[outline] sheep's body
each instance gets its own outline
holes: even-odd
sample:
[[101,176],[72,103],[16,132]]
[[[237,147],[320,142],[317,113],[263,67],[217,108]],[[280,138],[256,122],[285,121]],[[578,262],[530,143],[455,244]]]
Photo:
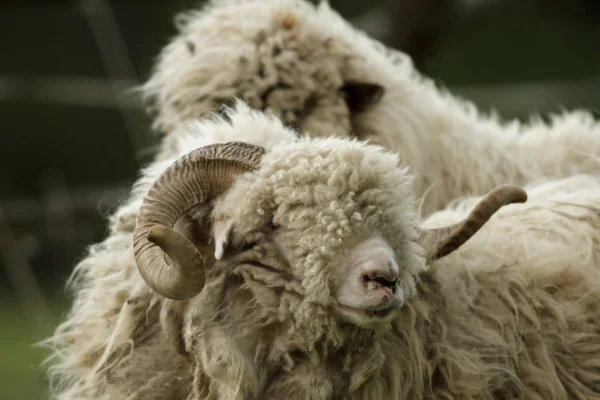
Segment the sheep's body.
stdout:
[[[553,116],[549,124],[535,118],[525,124],[516,121],[502,122],[493,116],[483,116],[474,105],[442,91],[415,70],[409,56],[387,48],[353,28],[325,4],[317,8],[302,0],[216,0],[201,10],[181,15],[178,34],[161,52],[153,74],[141,90],[156,114],[155,128],[169,134],[163,142],[158,160],[174,155],[178,132],[186,131],[185,122],[206,115],[232,96],[237,96],[254,108],[276,113],[285,123],[313,136],[345,136],[349,133],[363,139],[369,139],[400,154],[416,174],[415,190],[418,197],[430,188],[423,205],[425,215],[442,208],[451,200],[461,196],[482,195],[501,183],[528,184],[541,180],[565,177],[577,173],[599,173],[599,164],[593,159],[600,155],[600,123],[587,111],[575,111]],[[353,113],[344,99],[345,92],[339,89],[347,82],[369,82],[382,85],[386,92],[379,102],[360,113]]]
[[[450,381],[459,374],[461,383],[455,383],[453,391],[439,387],[437,394],[444,398],[600,399],[600,370],[599,366],[600,332],[598,325],[600,314],[600,263],[599,230],[600,180],[591,176],[574,176],[560,181],[549,182],[530,189],[527,203],[504,208],[466,244],[454,254],[436,262],[432,277],[439,285],[440,297],[449,302],[437,310],[432,309],[431,299],[436,297],[437,290],[422,294],[422,303],[414,306],[414,321],[419,321],[419,307],[423,305],[422,327],[415,327],[413,332],[420,335],[438,331],[428,340],[413,336],[410,340],[422,340],[431,359],[421,361],[426,368],[436,365],[442,368],[441,377]],[[454,204],[447,210],[434,214],[424,226],[458,222],[472,207],[477,199],[465,199]]]
[[[111,237],[94,249],[78,267],[73,281],[77,296],[71,315],[51,340],[56,349],[53,368],[63,382],[58,399],[159,399],[190,400],[214,398],[413,399],[450,398],[475,399],[600,399],[600,208],[600,179],[580,175],[530,188],[528,203],[504,207],[473,238],[453,254],[426,267],[424,255],[415,245],[416,200],[410,193],[411,180],[396,169],[396,157],[347,141],[294,141],[293,134],[277,123],[238,106],[238,113],[230,113],[231,124],[208,121],[199,125],[200,136],[181,141],[178,155],[210,142],[249,138],[270,148],[278,144],[257,178],[243,178],[216,207],[232,212],[242,231],[247,224],[260,227],[272,215],[275,222],[289,230],[283,238],[291,267],[276,263],[268,273],[248,262],[223,261],[218,271],[232,270],[249,285],[242,288],[236,280],[223,292],[224,276],[212,276],[201,294],[185,302],[183,322],[166,306],[172,303],[151,292],[140,277],[132,253],[132,235],[139,206],[148,188],[174,159],[158,163],[146,170],[130,202],[119,209],[111,221]],[[377,227],[396,251],[406,303],[387,328],[371,331],[341,323],[327,311],[330,290],[326,268],[336,256],[337,240],[365,227]],[[466,199],[424,221],[426,225],[459,221],[476,202]],[[181,323],[183,338],[167,338],[163,332]],[[314,206],[330,196],[340,199],[335,208]],[[228,322],[217,318],[216,306],[229,316]],[[355,200],[347,197],[349,188],[358,185]],[[359,198],[380,206],[368,211]],[[363,215],[363,221],[352,220],[353,210]],[[314,219],[315,208],[325,214]],[[276,198],[264,195],[276,190]]]

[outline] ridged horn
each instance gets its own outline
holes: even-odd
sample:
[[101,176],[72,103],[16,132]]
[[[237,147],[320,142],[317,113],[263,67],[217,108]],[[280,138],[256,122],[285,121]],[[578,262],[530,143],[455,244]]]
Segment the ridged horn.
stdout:
[[138,269],[146,283],[155,291],[165,297],[175,300],[181,300],[193,297],[201,291],[205,280],[205,267],[202,255],[189,240],[172,229],[175,223],[185,211],[196,205],[210,201],[224,192],[232,185],[239,174],[257,169],[265,150],[261,147],[241,142],[230,142],[204,146],[185,155],[168,167],[152,186],[143,200],[138,216],[133,240],[134,254]]
[[462,221],[456,224],[446,227],[427,230],[424,232],[425,240],[434,251],[432,260],[438,259],[450,254],[461,246],[471,238],[491,217],[496,212],[503,206],[513,203],[524,203],[527,199],[527,194],[524,189],[516,185],[502,185],[495,188],[483,197],[467,217]]

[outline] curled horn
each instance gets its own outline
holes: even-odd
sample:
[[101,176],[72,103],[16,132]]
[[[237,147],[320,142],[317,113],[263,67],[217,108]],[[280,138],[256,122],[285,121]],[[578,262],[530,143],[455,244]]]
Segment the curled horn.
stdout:
[[501,185],[492,190],[481,200],[464,220],[456,224],[446,227],[427,230],[424,233],[426,242],[430,245],[434,252],[432,260],[441,258],[455,251],[472,237],[491,217],[496,212],[503,206],[513,203],[524,203],[527,199],[527,194],[521,186],[513,185]]
[[241,142],[229,142],[202,147],[187,154],[168,167],[152,186],[143,200],[138,217],[133,240],[135,260],[142,277],[151,288],[162,296],[175,300],[187,299],[197,295],[203,288],[205,279],[204,260],[197,248],[187,239],[171,228],[183,213],[195,205],[210,201],[227,190],[232,185],[239,174],[258,168],[265,150],[261,147]]

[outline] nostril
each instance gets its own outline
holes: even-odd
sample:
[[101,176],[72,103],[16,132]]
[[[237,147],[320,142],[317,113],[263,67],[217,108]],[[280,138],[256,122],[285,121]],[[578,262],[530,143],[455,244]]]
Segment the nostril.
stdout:
[[394,290],[397,284],[398,279],[396,277],[392,280],[385,277],[380,276],[380,275],[369,274],[365,273],[367,274],[363,274],[362,278],[365,283],[373,282],[378,284],[381,286],[385,287],[390,288]]
[[375,279],[376,282],[385,287],[391,288],[395,287],[397,280],[398,279],[393,280],[393,281],[383,278],[380,277]]

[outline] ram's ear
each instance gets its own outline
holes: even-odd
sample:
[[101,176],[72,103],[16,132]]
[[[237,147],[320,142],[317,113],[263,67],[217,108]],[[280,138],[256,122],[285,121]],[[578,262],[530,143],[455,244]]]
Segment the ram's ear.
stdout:
[[379,102],[385,92],[384,87],[375,83],[351,81],[346,81],[344,85],[340,89],[345,95],[347,105],[351,113],[358,113],[364,111]]
[[202,257],[205,262],[209,269],[215,261],[214,252],[215,254],[215,245],[212,232],[211,213],[212,209],[209,205],[205,204],[196,207],[192,210],[182,216],[174,225],[173,230],[179,233],[194,245]]
[[230,217],[224,217],[214,220],[212,230],[214,241],[215,250],[214,252],[214,256],[216,260],[220,260],[229,242],[230,233],[233,226],[233,219]]
[[207,263],[209,267],[217,260],[221,259],[229,242],[230,234],[233,224],[233,219],[227,216],[221,216],[211,221],[211,210],[207,207],[199,207],[191,213],[182,217],[175,225],[173,229],[193,243]]

